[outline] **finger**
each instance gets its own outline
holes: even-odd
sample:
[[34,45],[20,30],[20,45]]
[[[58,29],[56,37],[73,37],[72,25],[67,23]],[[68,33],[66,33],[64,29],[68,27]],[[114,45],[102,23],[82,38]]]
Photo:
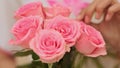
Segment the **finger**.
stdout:
[[111,19],[116,12],[120,11],[120,4],[116,4],[112,6],[108,9],[108,10],[105,20],[107,21],[111,20]]
[[95,6],[96,4],[95,3],[91,5],[87,8],[85,15],[85,22],[88,23],[90,22],[93,14],[95,10]]
[[104,0],[99,0],[98,4],[97,2],[98,5],[96,7],[96,18],[99,19],[100,19],[103,14],[104,10],[113,2],[110,0],[106,0],[102,1]]
[[92,16],[95,11],[95,7],[98,1],[99,0],[94,0],[87,9],[85,15],[85,22],[88,23],[91,21]]
[[79,20],[84,20],[86,23],[90,22],[91,17],[93,12],[95,8],[94,9],[96,0],[92,2],[89,6],[90,7],[85,8],[79,15],[77,18]]
[[83,21],[83,17],[84,19],[86,9],[83,9],[77,17],[77,20],[81,21],[82,19]]

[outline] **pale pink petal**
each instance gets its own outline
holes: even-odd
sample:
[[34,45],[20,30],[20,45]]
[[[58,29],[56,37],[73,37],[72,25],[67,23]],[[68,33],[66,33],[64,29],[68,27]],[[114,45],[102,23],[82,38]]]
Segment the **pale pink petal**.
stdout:
[[47,29],[53,29],[61,33],[64,38],[66,42],[68,47],[70,47],[74,46],[77,40],[81,34],[80,29],[81,26],[80,26],[79,22],[76,21],[72,19],[66,18],[68,17],[61,16],[57,16],[52,19],[50,19],[46,21],[45,22],[44,28]]
[[95,45],[94,47],[92,43],[91,45],[91,43],[86,36],[82,35],[81,36],[79,40],[75,46],[77,50],[81,53],[86,54],[91,54],[94,50],[96,47]]
[[81,22],[81,32],[82,34],[77,42],[77,44],[75,46],[78,51],[83,54],[90,57],[95,57],[103,55],[106,55],[105,42],[101,34],[101,33],[91,26],[85,24]]
[[43,7],[41,3],[42,2],[33,2],[26,4],[19,8],[15,13],[15,18],[19,19],[25,17],[37,15],[39,15],[39,16],[44,18]]
[[60,33],[54,30],[48,29],[49,30],[43,29],[45,30],[40,30],[39,33],[37,33],[35,37],[31,40],[30,44],[30,48],[33,49],[34,52],[39,56],[41,61],[44,63],[52,63],[59,62],[60,59],[62,59],[66,51],[66,44],[64,39]]
[[14,34],[14,39],[10,40],[10,43],[16,45],[20,45],[24,47],[28,47],[27,48],[29,47],[29,42],[35,35],[37,31],[42,29],[43,20],[44,19],[38,16],[29,16],[31,17],[27,17],[20,19],[13,25],[12,30],[11,29],[13,36]]
[[102,56],[107,55],[106,48],[104,47],[100,47],[102,48],[96,48],[95,51],[92,51],[94,52],[89,55],[86,56],[93,57],[97,57],[101,55],[104,55]]

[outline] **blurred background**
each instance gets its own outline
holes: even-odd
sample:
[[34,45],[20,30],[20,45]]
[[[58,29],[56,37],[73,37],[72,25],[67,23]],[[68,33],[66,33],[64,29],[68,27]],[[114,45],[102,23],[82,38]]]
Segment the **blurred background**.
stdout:
[[[47,68],[47,64],[44,64],[39,61],[33,61],[33,55],[36,55],[34,54],[33,54],[31,50],[25,50],[20,47],[11,45],[8,44],[8,42],[12,36],[10,32],[10,30],[15,21],[14,16],[15,9],[16,11],[20,6],[33,1],[35,0],[0,0],[0,68]],[[111,48],[113,47],[109,47],[110,45],[108,44],[107,48],[108,48],[108,52],[109,52],[107,56],[103,56],[96,58],[89,58],[84,56],[80,54],[77,54],[75,58],[74,55],[75,54],[72,54],[77,52],[74,52],[74,48],[73,47],[73,52],[72,52],[67,54],[61,61],[60,63],[56,63],[56,66],[53,66],[53,68],[120,68],[120,57],[119,53],[115,51],[115,50]],[[47,6],[47,2],[45,0],[41,0],[45,6],[46,4]],[[34,58],[38,58],[36,57],[38,56],[34,57]],[[73,56],[74,58],[72,58]],[[17,52],[19,53],[16,53]],[[64,60],[65,59],[67,60]],[[73,61],[74,60],[76,61]]]

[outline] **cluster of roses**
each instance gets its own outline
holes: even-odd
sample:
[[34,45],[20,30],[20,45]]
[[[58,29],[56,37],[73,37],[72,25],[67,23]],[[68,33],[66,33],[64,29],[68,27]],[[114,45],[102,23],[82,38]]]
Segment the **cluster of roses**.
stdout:
[[39,2],[33,2],[28,4],[27,4],[18,9],[16,13],[15,12],[15,17],[17,20],[12,29],[12,32],[15,38],[10,41],[11,44],[19,45],[23,47],[32,49],[40,58],[41,61],[45,63],[52,63],[57,62],[61,59],[62,59],[66,52],[70,52],[71,47],[75,46],[76,49],[81,53],[87,56],[92,57],[96,57],[102,55],[106,55],[105,43],[103,38],[100,32],[95,29],[91,26],[87,25],[82,22],[77,21],[73,19],[70,19],[69,16],[71,14],[68,8],[64,7],[60,5],[55,5],[51,7],[43,7],[43,5]]

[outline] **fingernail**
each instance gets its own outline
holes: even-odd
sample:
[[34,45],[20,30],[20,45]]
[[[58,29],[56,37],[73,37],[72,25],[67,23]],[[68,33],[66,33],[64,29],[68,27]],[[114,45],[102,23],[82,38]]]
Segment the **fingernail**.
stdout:
[[90,19],[89,16],[85,16],[85,22],[88,23],[89,23]]

